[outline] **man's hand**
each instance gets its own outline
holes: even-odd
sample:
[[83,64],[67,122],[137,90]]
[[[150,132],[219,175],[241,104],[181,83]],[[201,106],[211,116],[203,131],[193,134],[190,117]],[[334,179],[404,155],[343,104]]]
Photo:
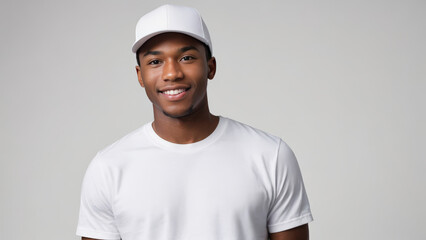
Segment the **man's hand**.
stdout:
[[295,228],[280,232],[274,233],[270,233],[270,240],[309,240],[309,231],[308,224],[304,224],[306,225],[299,226]]

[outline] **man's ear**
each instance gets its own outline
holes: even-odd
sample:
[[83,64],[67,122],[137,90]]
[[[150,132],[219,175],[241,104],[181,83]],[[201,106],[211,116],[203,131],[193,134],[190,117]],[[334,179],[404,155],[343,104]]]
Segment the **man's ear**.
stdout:
[[208,61],[207,63],[208,65],[208,79],[213,79],[215,75],[216,71],[216,61],[215,57],[211,57]]
[[144,89],[144,85],[141,74],[140,66],[137,66],[135,67],[136,69],[138,80],[142,88],[143,87]]

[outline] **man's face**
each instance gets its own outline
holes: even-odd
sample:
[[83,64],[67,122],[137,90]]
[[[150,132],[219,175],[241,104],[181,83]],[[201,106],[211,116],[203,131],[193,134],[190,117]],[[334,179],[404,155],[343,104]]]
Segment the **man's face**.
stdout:
[[212,79],[215,75],[216,65],[214,57],[207,61],[204,45],[197,40],[184,34],[174,33],[164,33],[152,38],[143,45],[139,51],[140,66],[136,67],[139,81],[142,87],[144,87],[148,97],[153,104],[155,113],[170,117],[177,118],[188,116],[204,108],[208,108],[207,96],[206,92],[208,79]]

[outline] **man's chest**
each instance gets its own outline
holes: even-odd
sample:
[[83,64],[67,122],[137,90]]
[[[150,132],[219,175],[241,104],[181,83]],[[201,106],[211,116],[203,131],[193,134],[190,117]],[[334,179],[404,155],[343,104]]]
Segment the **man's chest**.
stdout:
[[270,198],[270,190],[261,168],[251,159],[236,158],[232,153],[218,158],[193,158],[189,159],[182,156],[177,156],[170,158],[146,159],[131,159],[120,171],[117,181],[116,191],[113,201],[113,209],[118,227],[123,232],[146,231],[154,229],[171,232],[178,235],[186,229],[204,229],[208,231],[218,227],[215,231],[226,231],[227,227],[235,229],[234,224],[249,227],[266,226],[266,222]]

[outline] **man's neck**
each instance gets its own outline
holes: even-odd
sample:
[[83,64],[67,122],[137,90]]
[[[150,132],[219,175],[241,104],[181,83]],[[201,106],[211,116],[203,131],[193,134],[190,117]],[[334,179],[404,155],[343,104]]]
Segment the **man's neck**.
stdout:
[[167,116],[157,111],[154,111],[154,121],[152,126],[157,135],[166,140],[170,142],[181,144],[185,144],[197,142],[202,140],[209,136],[216,128],[219,121],[219,117],[211,114],[207,108],[203,111],[197,112],[185,117],[179,118],[175,118]]

